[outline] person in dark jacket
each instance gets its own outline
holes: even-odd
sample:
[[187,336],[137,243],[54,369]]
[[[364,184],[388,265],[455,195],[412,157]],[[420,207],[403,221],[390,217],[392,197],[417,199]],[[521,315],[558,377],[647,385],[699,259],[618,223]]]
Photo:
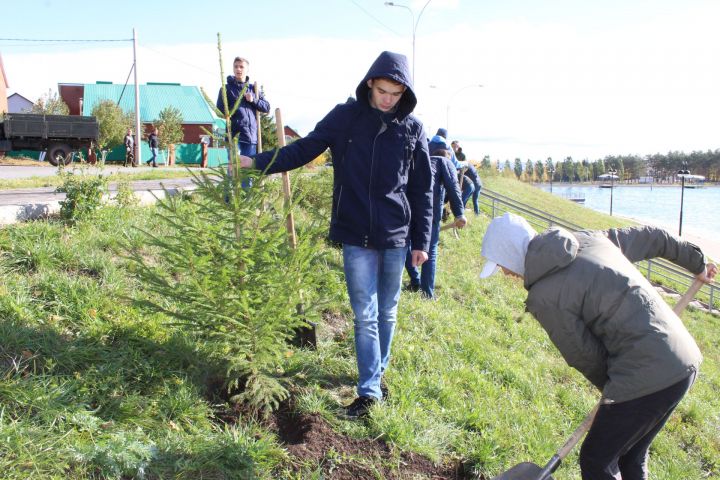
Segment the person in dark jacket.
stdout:
[[150,159],[145,163],[148,165],[152,164],[152,167],[155,168],[157,167],[156,159],[158,154],[158,149],[159,145],[158,138],[158,129],[155,127],[148,137],[148,142],[152,155]]
[[500,268],[507,274],[522,277],[528,293],[527,310],[537,319],[570,366],[579,371],[602,392],[601,404],[581,449],[580,464],[583,480],[638,480],[647,478],[647,458],[650,445],[695,379],[702,357],[694,340],[681,321],[633,263],[660,256],[687,269],[703,282],[711,283],[717,273],[717,266],[706,262],[703,254],[697,246],[675,237],[661,229],[647,226],[599,231],[570,232],[555,226],[538,235],[522,217],[508,213],[492,220],[483,239],[482,254],[487,260],[480,277],[488,277]]
[[125,160],[123,166],[126,168],[129,162],[134,168],[136,165],[134,151],[134,137],[132,134],[132,130],[128,129],[123,141],[126,149],[125,156]]
[[[270,104],[265,98],[263,92],[255,92],[255,86],[249,83],[249,62],[245,58],[235,57],[233,64],[234,75],[227,77],[226,91],[227,95],[227,105],[223,96],[222,87],[219,92],[216,105],[220,112],[224,114],[231,113],[230,122],[231,136],[237,139],[239,153],[243,155],[253,155],[257,152],[258,126],[256,112],[266,113],[270,112]],[[239,99],[239,103],[234,113],[233,110]],[[244,87],[246,90],[241,97]]]
[[463,209],[465,206],[468,200],[472,195],[473,204],[473,208],[475,215],[480,215],[479,202],[479,198],[481,191],[483,185],[478,172],[472,163],[466,161],[466,155],[463,153],[462,148],[457,140],[456,140],[451,143],[451,145],[459,162],[465,162],[465,168],[464,175],[466,179],[472,182],[472,191],[466,194],[463,191]]
[[374,403],[387,396],[387,390],[381,381],[388,365],[395,326],[404,264],[408,246],[412,245],[412,262],[416,267],[427,260],[430,243],[432,216],[432,175],[425,131],[421,122],[412,113],[417,103],[406,56],[384,51],[375,61],[356,89],[357,101],[336,105],[308,135],[277,151],[264,152],[252,158],[240,156],[241,167],[254,167],[267,173],[284,172],[307,164],[329,147],[332,154],[334,177],[330,239],[343,245],[344,270],[350,301],[355,317],[355,344],[359,377],[356,398],[346,409],[347,418],[364,417]]
[[412,258],[409,252],[406,261],[406,269],[410,278],[409,290],[414,291],[422,290],[424,297],[431,299],[435,298],[434,291],[440,231],[440,226],[446,191],[455,220],[455,228],[463,228],[466,223],[461,198],[460,188],[457,179],[456,170],[450,159],[451,152],[443,145],[430,152],[431,168],[433,172],[433,218],[430,245],[430,249],[428,253],[428,260],[422,264],[421,269],[412,265]]

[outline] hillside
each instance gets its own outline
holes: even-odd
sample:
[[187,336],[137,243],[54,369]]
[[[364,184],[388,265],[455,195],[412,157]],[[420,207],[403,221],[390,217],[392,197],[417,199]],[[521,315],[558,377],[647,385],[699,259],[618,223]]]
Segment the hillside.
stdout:
[[[521,461],[546,462],[596,402],[599,393],[564,362],[536,321],[523,313],[525,292],[518,282],[499,276],[480,282],[480,245],[488,217],[473,218],[457,239],[443,232],[437,278],[439,300],[432,302],[406,291],[402,294],[392,360],[387,376],[391,397],[363,422],[342,421],[336,413],[354,397],[355,366],[351,316],[341,280],[342,269],[338,251],[326,246],[330,284],[319,327],[320,339],[317,351],[288,347],[278,371],[287,382],[292,397],[267,419],[231,402],[217,381],[226,367],[217,363],[206,345],[162,313],[149,313],[137,300],[165,301],[169,309],[176,308],[171,299],[158,298],[153,285],[140,283],[128,255],[151,258],[155,255],[138,229],[151,230],[161,238],[175,233],[158,219],[158,207],[127,209],[106,206],[92,218],[69,226],[57,220],[17,225],[0,230],[0,436],[0,466],[6,479],[172,478],[176,479],[465,478],[490,477]],[[706,357],[697,382],[654,445],[650,461],[653,478],[659,480],[720,478],[720,318],[689,309],[683,317]],[[486,187],[588,227],[604,228],[618,221],[509,179],[483,176]],[[297,212],[300,236],[313,215],[305,201],[327,202],[330,190],[327,174],[307,179],[295,178],[305,196]],[[575,450],[553,477],[562,480],[580,478]]]

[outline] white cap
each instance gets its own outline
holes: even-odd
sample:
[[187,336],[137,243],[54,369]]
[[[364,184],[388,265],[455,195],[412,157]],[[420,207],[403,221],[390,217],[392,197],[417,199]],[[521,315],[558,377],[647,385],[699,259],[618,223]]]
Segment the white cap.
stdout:
[[506,213],[502,216],[494,218],[489,224],[482,243],[482,254],[486,259],[485,266],[480,274],[480,278],[486,278],[498,271],[500,265],[519,275],[524,276],[525,269],[524,264],[529,242],[538,234],[525,219],[512,213]]

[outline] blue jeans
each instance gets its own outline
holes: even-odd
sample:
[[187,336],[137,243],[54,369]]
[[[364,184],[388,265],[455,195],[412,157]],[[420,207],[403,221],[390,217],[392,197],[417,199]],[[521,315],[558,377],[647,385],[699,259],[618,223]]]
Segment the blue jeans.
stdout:
[[[461,196],[462,194],[462,202],[464,208],[467,202],[471,195],[474,195],[475,189],[474,183],[466,176],[463,176],[463,182]],[[475,201],[476,196],[473,200]]]
[[358,378],[357,395],[381,399],[380,381],[389,361],[392,340],[396,324],[397,310],[401,287],[402,273],[407,247],[377,250],[348,245],[343,245],[344,272],[351,305],[355,317],[354,324],[356,354],[358,370]]
[[147,163],[150,164],[151,162],[153,166],[156,166],[157,165],[156,161],[158,153],[158,148],[156,147],[151,147],[150,149],[152,155],[150,159]]
[[409,275],[411,285],[419,285],[424,295],[430,298],[434,298],[435,277],[437,261],[439,240],[440,224],[440,212],[434,212],[431,234],[430,244],[428,254],[428,259],[422,264],[420,268],[412,266],[411,248],[408,249],[406,258],[405,267]]

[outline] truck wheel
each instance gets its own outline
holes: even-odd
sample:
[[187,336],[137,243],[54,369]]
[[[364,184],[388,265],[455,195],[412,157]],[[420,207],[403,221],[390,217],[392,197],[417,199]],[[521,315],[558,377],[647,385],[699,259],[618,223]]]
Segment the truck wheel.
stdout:
[[48,160],[51,165],[57,166],[61,163],[64,165],[68,165],[72,160],[72,152],[69,146],[65,144],[53,144],[48,148],[47,153]]

